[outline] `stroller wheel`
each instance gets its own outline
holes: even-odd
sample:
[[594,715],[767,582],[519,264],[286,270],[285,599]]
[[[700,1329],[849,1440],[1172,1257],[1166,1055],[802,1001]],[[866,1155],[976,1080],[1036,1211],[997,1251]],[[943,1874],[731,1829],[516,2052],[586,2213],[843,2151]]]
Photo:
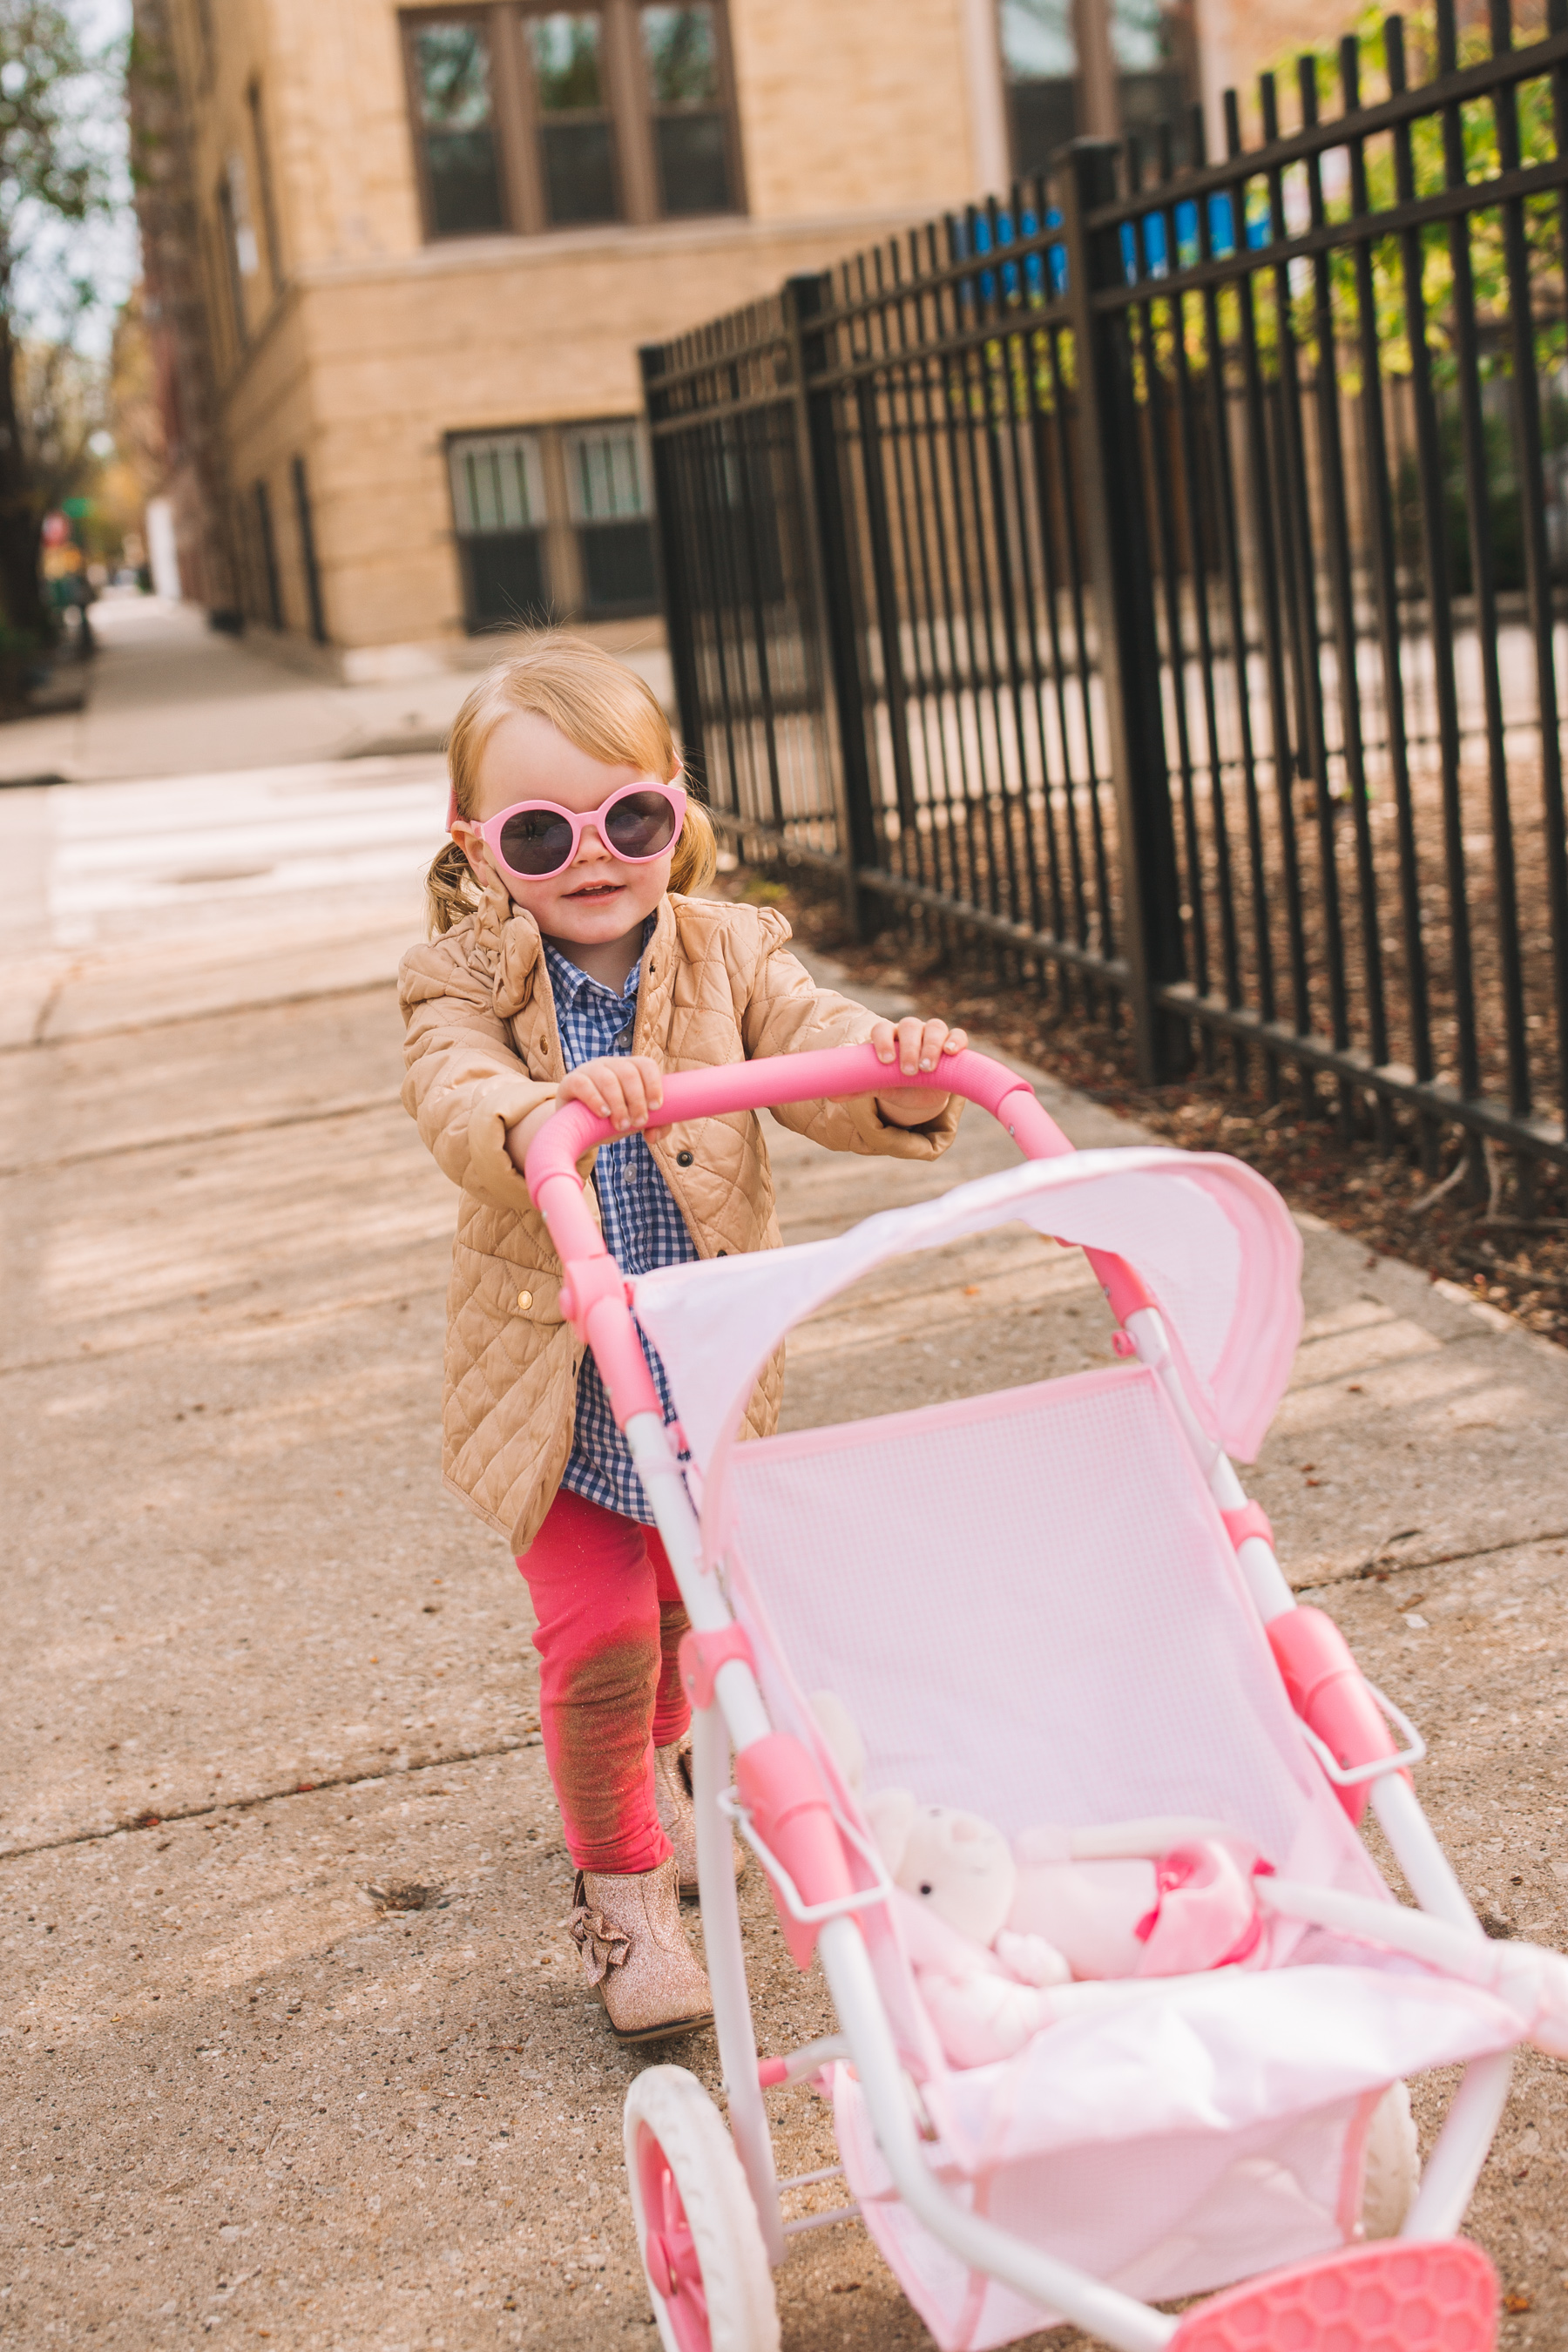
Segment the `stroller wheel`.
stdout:
[[740,2160],[714,2104],[691,2073],[663,2064],[639,2074],[628,2092],[624,2116],[624,2147],[637,2238],[663,2352],[778,2352],[779,2327],[773,2280],[755,2207]]

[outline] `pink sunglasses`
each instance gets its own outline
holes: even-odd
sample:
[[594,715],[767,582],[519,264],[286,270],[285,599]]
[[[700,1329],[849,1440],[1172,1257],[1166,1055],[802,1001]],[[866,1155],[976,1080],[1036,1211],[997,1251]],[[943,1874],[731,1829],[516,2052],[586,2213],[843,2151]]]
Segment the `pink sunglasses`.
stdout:
[[[544,800],[518,803],[475,826],[507,878],[521,882],[548,877],[567,869],[575,859],[584,830],[593,827],[612,855],[626,863],[649,863],[668,852],[679,839],[684,822],[688,796],[682,784],[648,782],[628,785],[611,794],[597,809],[579,814]],[[447,826],[450,833],[458,818],[454,790],[448,803]]]

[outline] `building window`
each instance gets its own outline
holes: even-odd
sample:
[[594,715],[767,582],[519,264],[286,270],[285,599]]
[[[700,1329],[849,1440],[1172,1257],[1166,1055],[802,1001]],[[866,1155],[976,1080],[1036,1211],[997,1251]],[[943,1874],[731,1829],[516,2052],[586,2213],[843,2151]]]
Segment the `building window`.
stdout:
[[675,6],[656,4],[640,8],[644,56],[649,89],[661,211],[671,216],[723,213],[735,209],[731,158],[730,112],[723,101],[718,32],[711,5]]
[[[1071,138],[1092,131],[1105,136],[1146,130],[1162,120],[1173,121],[1176,158],[1183,159],[1187,139],[1183,111],[1196,88],[1192,0],[1110,0],[1107,17],[1102,0],[999,0],[1001,38],[1015,172],[1023,176],[1043,171]],[[1085,55],[1085,45],[1098,43],[1100,88],[1105,92],[1096,121],[1096,59]]]
[[247,91],[268,270],[275,293],[283,285],[284,270],[261,89],[259,83],[251,81]]
[[583,580],[583,609],[595,615],[650,611],[658,605],[647,459],[639,429],[628,423],[571,429],[565,436],[567,496],[572,520],[577,531]]
[[554,13],[532,17],[528,25],[546,215],[551,226],[619,218],[614,125],[607,100],[602,17],[597,14]]
[[1077,61],[1068,0],[1001,0],[1001,32],[1015,172],[1024,175],[1042,170],[1058,150],[1077,135],[1078,111],[1076,94]]
[[1187,126],[1182,116],[1196,89],[1193,11],[1189,5],[1169,5],[1169,0],[1117,0],[1111,18],[1112,47],[1116,68],[1121,129],[1124,132],[1146,131],[1163,120],[1172,121],[1177,161],[1187,160]]
[[546,509],[539,436],[527,433],[457,436],[449,443],[448,460],[455,521],[462,563],[468,625],[474,631],[515,626],[543,618],[546,609],[544,544]]
[[721,0],[684,6],[610,0],[586,10],[506,0],[508,4],[405,16],[405,47],[426,233],[431,237],[496,231],[524,233],[621,220],[634,223],[734,212],[742,206],[727,32]]
[[633,419],[503,433],[452,436],[447,446],[448,468],[468,628],[474,632],[532,625],[561,617],[601,618],[654,613],[658,608],[649,466],[640,424]]
[[290,472],[310,635],[319,644],[329,643],[315,535],[312,505],[305,458],[296,454],[291,460]]
[[216,198],[222,265],[228,300],[229,320],[236,348],[242,353],[248,339],[245,291],[246,259],[255,268],[254,236],[237,215],[233,176],[226,172],[217,184]]
[[265,481],[257,480],[253,489],[258,542],[261,560],[262,583],[265,593],[263,616],[274,630],[282,630],[284,624],[276,543],[268,489]]
[[491,98],[491,49],[486,13],[470,18],[413,24],[408,47],[418,135],[426,215],[431,236],[494,232],[507,226]]

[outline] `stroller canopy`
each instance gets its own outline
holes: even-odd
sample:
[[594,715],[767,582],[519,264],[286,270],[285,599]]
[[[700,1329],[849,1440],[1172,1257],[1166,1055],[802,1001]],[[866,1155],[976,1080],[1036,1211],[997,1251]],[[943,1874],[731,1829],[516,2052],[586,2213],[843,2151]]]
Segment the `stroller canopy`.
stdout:
[[956,1188],[938,1199],[875,1215],[832,1240],[659,1270],[634,1282],[634,1311],[668,1365],[688,1443],[700,1469],[711,1473],[733,1434],[760,1371],[789,1328],[882,1262],[1022,1220],[1044,1235],[1121,1256],[1139,1275],[1162,1312],[1193,1408],[1208,1433],[1243,1460],[1255,1455],[1288,1380],[1301,1326],[1300,1234],[1277,1192],[1252,1170],[1230,1157],[1150,1148],[1087,1152],[1019,1166]]

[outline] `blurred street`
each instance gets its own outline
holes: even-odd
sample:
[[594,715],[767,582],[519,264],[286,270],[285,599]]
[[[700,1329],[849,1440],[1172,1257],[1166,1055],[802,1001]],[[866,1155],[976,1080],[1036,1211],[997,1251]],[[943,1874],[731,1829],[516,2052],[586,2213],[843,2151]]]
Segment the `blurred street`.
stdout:
[[[75,779],[0,790],[5,1490],[0,1839],[8,2000],[0,2019],[16,2130],[0,2229],[16,2258],[0,2309],[0,2341],[184,2348],[212,2334],[357,2352],[653,2340],[620,2171],[618,2110],[639,2058],[613,2048],[561,1927],[571,1882],[539,1750],[527,1597],[504,1549],[441,1491],[437,1465],[442,1310],[455,1200],[400,1108],[395,959],[419,929],[422,868],[441,838],[446,789],[434,737],[468,681],[353,689],[286,670],[153,603],[100,607],[105,648],[86,710],[0,731],[0,772]],[[1343,1622],[1369,1673],[1422,1725],[1433,1749],[1418,1782],[1476,1905],[1500,1927],[1568,1942],[1564,1580],[1568,1569],[1568,1358],[1461,1297],[1314,1224],[1308,1232],[1308,1333],[1289,1398],[1253,1480],[1294,1578]],[[857,1416],[1111,1360],[1097,1291],[1079,1259],[1005,1233],[885,1274],[829,1308],[791,1343],[786,1425]],[[1527,2060],[1470,2223],[1503,2271],[1508,2347],[1568,2342],[1568,2293],[1553,2233],[1568,2172],[1568,2082]],[[841,2228],[800,2241],[779,2281],[788,2352],[928,2341],[860,2231]],[[1007,1162],[1007,1140],[973,1113],[939,1170],[832,1158],[778,1130],[772,1138],[787,1236],[800,1238]],[[819,1979],[789,1969],[755,1872],[744,1887],[761,2039],[783,2047],[828,2027]],[[804,2091],[772,2095],[785,2172],[833,2161],[826,2115]],[[1038,1076],[1052,1112],[1086,1146],[1138,1134]],[[710,2036],[667,2054],[718,2086]]]

